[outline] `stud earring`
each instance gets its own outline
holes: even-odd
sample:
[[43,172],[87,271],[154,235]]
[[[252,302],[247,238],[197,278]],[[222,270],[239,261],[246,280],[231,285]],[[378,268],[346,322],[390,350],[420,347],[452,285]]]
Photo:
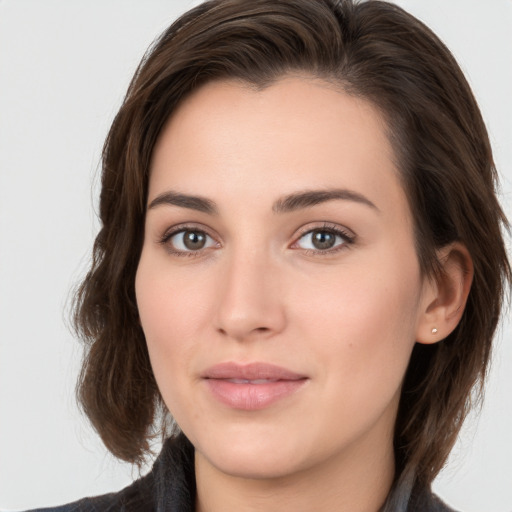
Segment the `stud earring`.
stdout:
[[436,328],[432,328],[431,333],[432,331],[433,336],[434,335],[438,332],[438,329]]

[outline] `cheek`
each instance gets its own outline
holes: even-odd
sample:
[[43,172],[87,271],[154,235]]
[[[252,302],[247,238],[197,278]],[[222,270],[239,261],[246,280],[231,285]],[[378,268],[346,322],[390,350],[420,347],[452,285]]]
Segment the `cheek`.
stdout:
[[319,425],[329,425],[329,434],[334,439],[343,434],[349,438],[369,429],[385,416],[393,423],[401,386],[414,344],[414,322],[411,318],[415,298],[405,286],[392,286],[367,275],[352,272],[351,276],[332,284],[338,291],[322,290],[302,304],[302,314],[297,310],[297,315],[302,316],[301,335],[310,340],[308,359],[317,363],[316,374],[321,384],[322,393],[317,395]]
[[[142,325],[148,344],[160,343],[186,339],[190,338],[201,323],[201,313],[205,311],[203,298],[205,289],[205,281],[202,276],[188,272],[171,272],[168,263],[166,264],[165,257],[159,258],[151,254],[147,256],[143,252],[136,275],[135,286],[138,307]],[[175,343],[165,343],[171,347]]]
[[135,289],[140,318],[146,341],[153,372],[161,393],[168,408],[178,417],[195,409],[191,407],[187,408],[190,398],[187,394],[187,388],[195,377],[193,373],[194,363],[201,340],[205,339],[205,326],[210,325],[211,307],[215,302],[211,296],[214,285],[211,274],[207,268],[190,270],[179,266],[175,269],[169,266],[166,256],[161,257],[150,250],[143,251],[136,276]]
[[324,374],[340,385],[350,384],[355,391],[389,385],[389,393],[399,386],[405,372],[415,340],[416,324],[421,292],[419,272],[415,265],[386,265],[379,263],[351,267],[331,273],[330,279],[318,278],[314,287],[308,284],[302,286],[302,292],[296,294],[294,317],[304,338],[317,341],[308,348],[317,356],[321,354],[323,363],[333,370]]
[[353,342],[366,343],[375,343],[375,336],[365,335],[372,332],[380,335],[379,338],[392,334],[409,337],[414,331],[420,294],[419,273],[413,270],[407,271],[388,268],[375,272],[370,265],[358,268],[350,267],[332,272],[325,276],[319,275],[304,281],[298,285],[292,297],[296,318],[307,319],[313,328],[333,330],[344,339],[353,336]]
[[183,341],[191,337],[197,318],[197,310],[193,303],[192,295],[169,275],[169,270],[159,265],[158,259],[147,257],[143,251],[136,276],[135,287],[138,310],[147,345],[153,371],[160,389],[171,382],[170,376],[175,376],[175,365],[177,361],[183,361],[186,346]]

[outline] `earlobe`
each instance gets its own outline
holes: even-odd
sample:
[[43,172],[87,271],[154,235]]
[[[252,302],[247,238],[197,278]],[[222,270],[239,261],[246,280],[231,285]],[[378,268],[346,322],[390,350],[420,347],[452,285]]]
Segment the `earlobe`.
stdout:
[[416,338],[417,342],[425,344],[435,343],[447,337],[457,326],[464,311],[471,286],[474,271],[471,257],[466,247],[457,241],[444,247],[436,253],[440,264],[440,271],[439,275],[425,283],[423,302],[417,329]]

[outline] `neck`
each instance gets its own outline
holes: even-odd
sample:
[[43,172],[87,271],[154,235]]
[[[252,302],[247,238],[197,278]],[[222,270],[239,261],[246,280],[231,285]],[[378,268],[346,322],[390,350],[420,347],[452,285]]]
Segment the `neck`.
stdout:
[[383,443],[383,435],[375,436],[369,431],[367,439],[362,439],[346,453],[335,454],[320,464],[280,477],[251,479],[225,473],[219,470],[196,450],[195,457],[197,496],[196,512],[219,512],[227,510],[236,510],[240,512],[255,512],[259,511],[272,512],[291,510],[295,512],[325,512],[335,510],[341,512],[378,512],[383,505],[391,487],[394,475],[394,458],[391,431],[386,437],[389,442]]

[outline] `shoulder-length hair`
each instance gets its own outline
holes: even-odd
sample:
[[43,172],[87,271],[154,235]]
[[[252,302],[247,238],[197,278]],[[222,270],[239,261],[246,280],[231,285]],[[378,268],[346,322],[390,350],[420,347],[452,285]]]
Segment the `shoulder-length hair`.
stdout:
[[101,228],[94,245],[92,265],[76,296],[75,325],[87,348],[77,391],[82,407],[109,450],[123,460],[140,463],[146,454],[162,402],[154,377],[138,315],[134,287],[135,275],[142,247],[150,163],[154,145],[163,126],[178,104],[192,91],[212,80],[235,79],[262,89],[288,73],[302,73],[332,82],[349,94],[368,100],[382,112],[414,221],[417,253],[423,275],[436,278],[440,270],[435,251],[456,240],[466,246],[474,264],[474,278],[464,315],[456,329],[440,343],[415,346],[404,382],[394,436],[397,481],[407,480],[429,486],[445,462],[474,397],[479,395],[488,365],[492,341],[501,311],[506,283],[512,277],[501,230],[509,226],[496,197],[497,177],[485,124],[469,86],[451,53],[425,25],[394,4],[375,0],[359,3],[352,0],[209,0],[183,15],[155,42],[141,61],[104,144],[100,207]]

